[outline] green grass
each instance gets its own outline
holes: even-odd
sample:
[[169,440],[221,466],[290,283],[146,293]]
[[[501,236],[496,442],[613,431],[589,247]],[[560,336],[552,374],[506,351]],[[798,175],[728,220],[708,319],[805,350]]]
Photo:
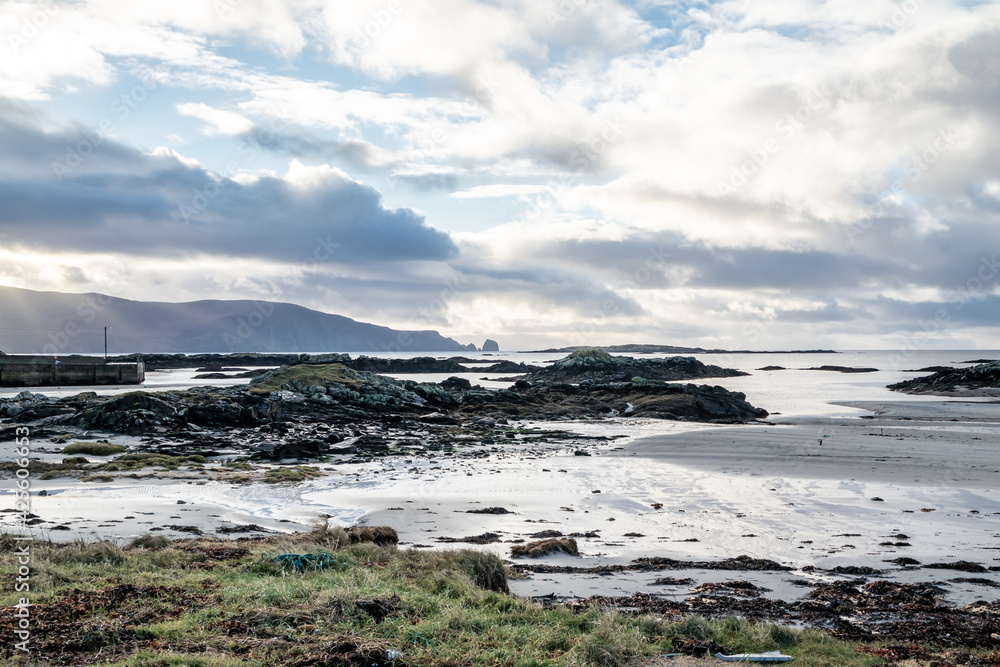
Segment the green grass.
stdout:
[[199,467],[206,462],[205,457],[199,455],[183,456],[178,456],[150,453],[137,453],[135,454],[126,454],[118,457],[95,468],[97,470],[110,472],[139,470],[154,467],[160,467],[170,470],[176,470],[179,466]]
[[119,454],[127,451],[127,447],[120,445],[103,442],[77,442],[67,445],[62,449],[62,453],[67,454],[78,454],[98,456],[107,456],[115,454]]
[[310,479],[314,479],[325,475],[316,466],[287,466],[268,470],[263,477],[263,481],[270,484],[287,483],[299,483]]
[[95,474],[93,475],[88,475],[81,478],[81,482],[87,483],[92,482],[109,483],[114,481],[114,477],[110,475],[104,474]]
[[[483,665],[518,667],[550,665],[612,667],[639,666],[685,639],[711,640],[744,651],[780,649],[796,657],[795,665],[822,667],[871,667],[881,662],[825,635],[732,619],[630,617],[604,609],[543,608],[533,602],[500,592],[506,584],[500,559],[484,552],[403,550],[366,543],[352,545],[342,529],[316,531],[244,542],[202,538],[172,542],[156,535],[137,538],[127,548],[108,542],[33,545],[32,584],[34,660],[62,663],[127,666],[198,665],[213,667],[312,664],[341,664],[332,656],[345,645],[366,656],[399,650],[408,665],[434,667]],[[344,567],[298,572],[268,560],[280,553],[313,553],[327,551]],[[391,603],[391,611],[378,623],[362,606],[375,599]],[[0,662],[19,665],[10,641],[0,646]],[[0,593],[2,605],[15,605],[20,595],[6,586]],[[0,632],[12,633],[13,615],[0,615]],[[0,536],[0,549],[13,550],[12,538]]]
[[303,365],[284,366],[271,373],[262,382],[249,385],[249,393],[261,395],[280,390],[282,386],[295,380],[314,386],[322,385],[326,382],[334,382],[352,385],[357,383],[355,372],[340,364],[301,364]]

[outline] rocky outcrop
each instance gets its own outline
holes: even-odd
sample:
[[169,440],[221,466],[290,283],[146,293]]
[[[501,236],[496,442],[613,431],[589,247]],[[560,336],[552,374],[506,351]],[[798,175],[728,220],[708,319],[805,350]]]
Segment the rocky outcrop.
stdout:
[[340,362],[347,367],[355,370],[382,373],[412,374],[419,373],[468,373],[469,369],[452,360],[442,360],[426,356],[407,359],[386,359],[361,356],[356,359]]
[[529,374],[541,370],[541,367],[527,364],[523,362],[517,363],[507,360],[501,360],[496,363],[486,367],[474,369],[478,371],[489,373],[514,373]]
[[484,352],[499,352],[500,350],[499,346],[497,342],[491,339],[486,339],[482,346],[481,351]]
[[705,364],[692,357],[675,357],[648,359],[614,356],[598,348],[582,348],[549,366],[532,372],[525,379],[535,382],[581,382],[587,380],[610,382],[628,381],[635,376],[651,380],[674,381],[713,377],[728,377],[748,375],[741,371]]
[[957,395],[973,393],[993,393],[989,390],[1000,390],[1000,360],[964,369],[945,369],[928,376],[921,377],[889,385],[888,389],[914,394]]
[[804,370],[850,373],[861,373],[878,372],[879,369],[870,367],[850,367],[831,365],[824,365],[822,366],[809,368]]
[[744,394],[716,386],[685,384],[673,384],[642,378],[634,378],[627,382],[613,382],[585,381],[577,385],[566,383],[520,383],[509,389],[494,391],[472,389],[463,395],[458,409],[461,413],[525,419],[569,419],[618,416],[723,423],[739,423],[766,417],[769,413],[748,403]]
[[94,430],[141,436],[170,454],[179,453],[213,456],[220,450],[262,459],[312,458],[329,455],[351,455],[362,458],[444,449],[471,437],[491,446],[495,442],[490,434],[513,419],[555,420],[620,416],[734,423],[765,417],[767,413],[749,404],[743,394],[708,385],[676,384],[640,377],[618,382],[588,379],[575,383],[518,380],[510,389],[488,390],[456,376],[439,383],[404,381],[334,363],[330,364],[297,364],[267,371],[245,386],[196,387],[183,391],[135,392],[109,397],[89,392],[61,400],[27,392],[0,401],[0,415],[17,423],[32,423],[32,435],[57,427],[65,432]]

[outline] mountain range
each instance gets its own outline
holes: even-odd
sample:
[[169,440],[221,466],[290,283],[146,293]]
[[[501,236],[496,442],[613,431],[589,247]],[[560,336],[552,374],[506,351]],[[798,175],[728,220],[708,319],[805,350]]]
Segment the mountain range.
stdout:
[[3,352],[45,354],[100,353],[104,351],[104,327],[108,327],[108,353],[308,352],[374,352],[475,350],[475,346],[463,345],[434,331],[401,331],[287,303],[249,300],[206,300],[181,303],[135,301],[96,293],[75,294],[0,287],[0,348]]

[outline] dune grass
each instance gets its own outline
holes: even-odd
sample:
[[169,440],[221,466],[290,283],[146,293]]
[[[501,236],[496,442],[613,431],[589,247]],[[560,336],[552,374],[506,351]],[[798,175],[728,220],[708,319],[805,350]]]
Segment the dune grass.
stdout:
[[[781,649],[796,656],[795,665],[869,667],[881,662],[825,635],[732,619],[632,617],[601,608],[573,609],[563,606],[547,610],[529,600],[507,595],[502,561],[484,552],[400,550],[390,545],[355,543],[342,529],[318,529],[310,533],[235,541],[201,538],[175,541],[145,535],[126,545],[105,542],[33,545],[32,586],[34,659],[55,663],[129,666],[200,665],[207,667],[326,664],[388,664],[389,651],[399,652],[398,664],[428,666],[488,665],[518,667],[549,665],[616,667],[644,664],[686,639],[711,640],[741,650]],[[328,552],[330,567],[298,571],[273,556],[286,553],[315,553]],[[38,664],[19,661],[9,641],[0,648],[3,664]],[[6,588],[0,595],[3,606],[14,605],[21,594]],[[12,609],[0,615],[0,632],[11,633]]]

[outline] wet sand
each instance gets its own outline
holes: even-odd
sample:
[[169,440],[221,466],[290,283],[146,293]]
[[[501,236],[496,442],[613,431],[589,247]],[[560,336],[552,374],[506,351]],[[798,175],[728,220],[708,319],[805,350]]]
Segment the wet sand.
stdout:
[[[620,439],[585,447],[592,456],[574,456],[579,443],[519,444],[479,451],[481,456],[389,457],[362,464],[320,463],[327,477],[294,486],[243,485],[206,482],[195,473],[176,480],[128,480],[86,484],[65,479],[33,482],[33,491],[48,490],[49,496],[33,498],[34,511],[48,522],[33,528],[39,539],[110,538],[123,541],[156,527],[169,537],[189,536],[168,526],[194,526],[213,534],[220,526],[253,523],[272,530],[306,530],[312,523],[388,525],[398,529],[403,546],[414,548],[467,548],[463,543],[446,544],[437,540],[496,532],[501,541],[478,547],[508,557],[512,545],[539,531],[596,532],[598,536],[578,538],[582,557],[553,556],[530,562],[583,567],[626,563],[637,557],[659,556],[688,560],[715,560],[742,555],[773,559],[795,569],[815,565],[819,572],[769,573],[673,571],[670,576],[691,577],[698,583],[744,578],[773,590],[768,596],[790,600],[806,592],[789,583],[790,578],[829,579],[823,571],[838,566],[866,565],[883,569],[896,581],[947,580],[959,573],[889,567],[884,561],[906,555],[926,563],[968,560],[996,567],[1000,560],[1000,403],[924,402],[857,404],[872,418],[808,419],[777,425],[719,426],[650,420],[559,422],[557,427],[585,434],[622,435]],[[587,596],[597,594],[625,595],[641,591],[686,595],[689,589],[668,590],[650,585],[659,574],[630,572],[611,577],[589,574],[538,575],[512,582],[513,591],[523,595]],[[948,584],[949,600],[961,603],[995,595],[996,589],[970,584]],[[468,509],[502,505],[513,513],[493,515],[468,514]],[[1000,571],[976,575],[1000,582]],[[51,531],[56,522],[71,527],[69,531]]]

